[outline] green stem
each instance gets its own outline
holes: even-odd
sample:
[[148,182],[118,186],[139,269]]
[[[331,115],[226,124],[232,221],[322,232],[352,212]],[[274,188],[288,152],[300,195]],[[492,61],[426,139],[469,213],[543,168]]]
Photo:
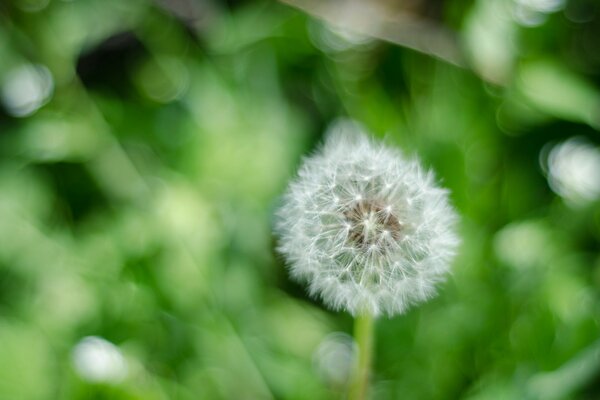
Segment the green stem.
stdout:
[[374,319],[372,315],[368,314],[363,314],[355,318],[354,327],[354,332],[355,340],[358,346],[358,357],[355,366],[353,380],[351,383],[349,397],[350,400],[363,400],[367,399],[372,358],[374,335]]

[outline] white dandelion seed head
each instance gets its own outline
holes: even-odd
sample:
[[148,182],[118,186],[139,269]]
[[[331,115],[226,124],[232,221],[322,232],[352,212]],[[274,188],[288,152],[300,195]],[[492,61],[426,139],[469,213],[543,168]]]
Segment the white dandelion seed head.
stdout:
[[448,199],[448,191],[436,186],[433,173],[423,170],[418,161],[405,158],[399,151],[369,139],[354,123],[342,122],[329,132],[324,146],[312,156],[305,159],[296,179],[290,184],[277,215],[276,230],[279,236],[279,250],[287,259],[292,277],[308,284],[310,294],[323,300],[325,304],[336,310],[344,309],[355,316],[362,313],[395,315],[404,313],[410,306],[424,301],[435,294],[435,286],[447,273],[459,241],[454,228],[457,216]]

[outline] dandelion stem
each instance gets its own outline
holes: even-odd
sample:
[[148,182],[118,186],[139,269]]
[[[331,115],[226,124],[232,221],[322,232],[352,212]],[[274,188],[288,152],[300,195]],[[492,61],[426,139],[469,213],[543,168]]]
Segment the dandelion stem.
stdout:
[[354,332],[355,340],[358,346],[358,357],[355,366],[353,380],[351,383],[349,397],[350,400],[363,400],[367,399],[369,383],[370,371],[372,359],[374,335],[374,317],[370,314],[364,314],[356,317],[354,324]]

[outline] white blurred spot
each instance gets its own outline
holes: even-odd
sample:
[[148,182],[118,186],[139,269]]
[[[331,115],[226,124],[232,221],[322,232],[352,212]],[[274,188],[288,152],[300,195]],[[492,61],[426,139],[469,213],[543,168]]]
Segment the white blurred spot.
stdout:
[[75,347],[72,354],[72,360],[76,371],[81,378],[90,382],[101,383],[116,383],[121,381],[127,376],[127,364],[121,352],[118,347],[102,338],[92,336],[83,338]]
[[553,256],[548,251],[549,248],[554,248],[551,237],[546,226],[539,222],[535,221],[522,221],[524,222],[513,223],[502,228],[494,237],[494,249],[498,258],[513,268],[531,268],[546,265],[547,258]]
[[520,25],[527,27],[533,27],[541,25],[545,22],[547,18],[547,14],[538,11],[527,6],[521,4],[517,4],[513,12],[514,18]]
[[325,337],[318,347],[313,356],[313,361],[317,371],[323,380],[334,385],[344,386],[349,380],[352,372],[356,348],[352,337],[342,332],[336,332],[330,334]]
[[565,4],[565,0],[515,0],[514,18],[519,24],[531,27],[540,25],[545,21],[548,14],[561,10]]
[[48,102],[54,87],[53,80],[49,70],[43,65],[26,64],[9,71],[4,80],[1,92],[1,98],[8,112],[13,115],[19,117],[25,117],[31,115],[41,107]]
[[556,12],[564,7],[565,0],[516,0],[520,4],[525,5],[535,10],[546,13]]
[[577,137],[570,139],[563,143],[555,145],[549,152],[546,165],[542,163],[542,167],[546,169],[549,184],[553,191],[574,205],[581,205],[595,200],[600,197],[600,150],[582,138]]

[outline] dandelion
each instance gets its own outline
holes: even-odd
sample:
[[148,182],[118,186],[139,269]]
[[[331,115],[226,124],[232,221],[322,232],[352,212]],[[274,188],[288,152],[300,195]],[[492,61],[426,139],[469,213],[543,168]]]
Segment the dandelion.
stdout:
[[448,201],[448,192],[436,185],[433,173],[424,170],[418,161],[405,158],[399,151],[370,139],[349,121],[337,125],[327,137],[325,144],[318,152],[304,160],[296,180],[291,183],[278,214],[276,229],[280,237],[279,249],[289,262],[291,274],[295,279],[308,284],[310,295],[322,298],[325,304],[336,310],[344,309],[354,316],[365,314],[376,316],[402,314],[411,306],[422,302],[434,295],[436,285],[447,273],[458,242],[454,227],[457,216]]
[[323,300],[325,304],[336,310],[343,309],[355,316],[355,339],[358,345],[358,353],[349,395],[349,399],[365,399],[367,394],[373,343],[373,318],[383,314],[390,316],[404,313],[411,306],[423,302],[434,295],[436,286],[447,273],[459,240],[453,228],[457,217],[448,200],[448,192],[436,185],[433,173],[422,168],[418,161],[406,158],[397,150],[368,138],[356,125],[349,122],[341,122],[328,134],[324,146],[312,156],[305,159],[297,177],[290,185],[277,216],[276,229],[280,237],[279,251],[287,258],[292,277],[308,284],[310,294]]

